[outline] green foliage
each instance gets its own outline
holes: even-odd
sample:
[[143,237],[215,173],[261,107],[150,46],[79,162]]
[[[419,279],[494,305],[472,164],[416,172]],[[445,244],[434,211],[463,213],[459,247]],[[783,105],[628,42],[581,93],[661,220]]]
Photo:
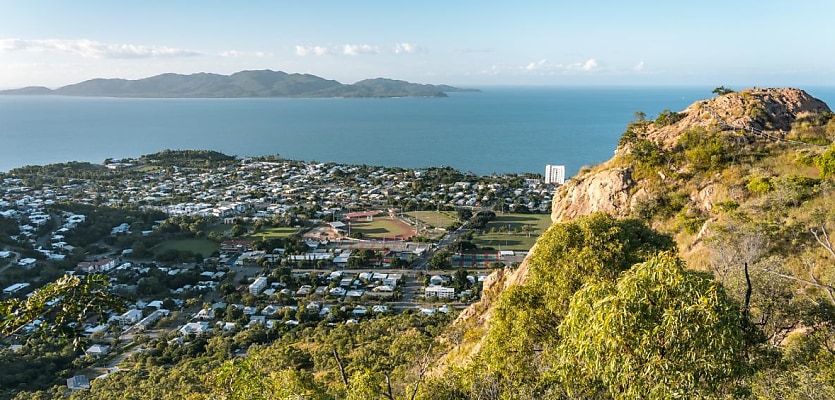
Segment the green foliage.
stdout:
[[124,307],[123,301],[110,293],[108,278],[104,275],[93,274],[82,278],[70,275],[65,275],[57,280],[37,290],[29,297],[24,300],[14,298],[0,302],[0,332],[4,337],[16,333],[35,320],[42,320],[37,329],[43,334],[55,338],[72,337],[77,335],[71,324],[75,323],[79,326],[90,317],[102,318],[105,310],[113,309],[118,310]]
[[430,258],[429,262],[429,266],[433,269],[446,269],[451,267],[450,256],[451,258],[451,253],[445,250],[442,250],[437,252]]
[[828,148],[822,155],[815,160],[815,164],[819,169],[821,178],[828,178],[835,175],[835,145]]
[[707,219],[701,212],[695,209],[684,209],[676,215],[676,227],[684,231],[689,234],[696,234],[701,228],[704,223]]
[[541,368],[536,349],[553,347],[560,340],[555,329],[566,315],[572,294],[587,283],[614,282],[620,273],[635,263],[646,260],[657,252],[673,249],[673,241],[667,236],[659,234],[637,220],[617,220],[606,214],[598,213],[567,223],[554,225],[540,237],[534,252],[529,258],[529,269],[528,281],[525,285],[513,286],[502,292],[494,309],[491,327],[481,351],[482,368],[490,379],[497,379],[498,384],[510,387],[535,385],[539,377],[536,371]]
[[765,194],[774,190],[774,186],[772,184],[770,179],[766,177],[760,177],[758,176],[751,179],[746,186],[749,192],[756,194],[761,195]]
[[746,343],[743,327],[745,323],[737,308],[710,277],[685,270],[683,262],[669,254],[663,254],[636,266],[621,276],[616,283],[602,282],[587,285],[573,296],[569,312],[560,329],[562,340],[556,352],[559,366],[557,377],[573,397],[600,398],[650,398],[709,397],[722,392],[728,394],[748,369],[745,359]]
[[664,153],[660,146],[653,141],[646,139],[637,139],[634,143],[631,154],[636,160],[644,166],[650,168],[659,166],[663,164],[665,160]]
[[683,151],[685,158],[693,169],[697,171],[708,171],[720,168],[729,158],[728,150],[724,144],[720,136],[715,133],[710,133],[697,127],[686,132],[679,138],[678,147]]
[[672,111],[668,109],[664,109],[659,115],[654,122],[656,126],[661,127],[671,125],[677,122],[682,119],[684,115]]
[[182,167],[191,167],[196,168],[217,165],[217,166],[230,164],[236,162],[236,158],[219,152],[207,150],[166,150],[152,154],[144,155],[138,159],[142,162],[158,166],[169,167],[175,166]]
[[531,274],[529,278],[532,285],[539,285],[546,288],[554,310],[562,315],[567,310],[570,296],[584,284],[601,280],[614,281],[620,272],[628,269],[634,264],[645,260],[657,252],[672,249],[674,245],[670,237],[654,231],[642,222],[630,219],[618,220],[604,213],[598,213],[567,223],[554,225],[539,239],[535,253],[529,258]]
[[712,93],[720,96],[732,93],[734,93],[734,90],[727,88],[723,86],[719,86],[712,91]]

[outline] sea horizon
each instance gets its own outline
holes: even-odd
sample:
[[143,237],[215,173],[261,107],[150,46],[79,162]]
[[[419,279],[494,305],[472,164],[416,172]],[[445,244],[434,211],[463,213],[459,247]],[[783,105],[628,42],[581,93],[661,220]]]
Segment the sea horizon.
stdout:
[[[652,118],[665,109],[680,111],[696,101],[713,97],[712,88],[699,86],[668,87],[596,86],[490,86],[471,87],[482,92],[452,93],[447,98],[184,98],[110,98],[55,96],[0,96],[0,171],[6,172],[17,167],[75,161],[100,163],[107,159],[133,158],[167,149],[213,150],[243,158],[278,154],[285,159],[412,168],[446,166],[480,175],[516,173],[543,173],[546,164],[564,164],[570,177],[582,167],[610,159],[620,136],[637,110]],[[800,88],[830,105],[835,103],[835,87]]]

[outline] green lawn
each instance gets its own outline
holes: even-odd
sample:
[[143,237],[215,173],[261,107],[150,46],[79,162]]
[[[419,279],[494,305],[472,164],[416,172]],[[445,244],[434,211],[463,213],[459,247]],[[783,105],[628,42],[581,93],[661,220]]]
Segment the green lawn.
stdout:
[[[498,214],[495,220],[490,222],[482,233],[475,233],[473,242],[480,247],[490,247],[503,250],[526,251],[532,247],[538,237],[551,225],[550,214]],[[533,228],[530,234],[523,231],[525,224]]]
[[396,222],[388,218],[374,218],[374,221],[355,221],[351,222],[351,233],[358,232],[362,233],[365,238],[382,238],[386,237],[390,238],[396,236],[405,235],[411,231],[408,226],[401,222]]
[[186,250],[201,254],[206,257],[219,250],[219,245],[215,242],[205,239],[178,239],[176,240],[171,240],[161,243],[153,248],[152,251],[156,254],[160,254],[165,251],[170,249],[181,250]]
[[457,220],[457,216],[454,212],[444,211],[414,211],[404,214],[410,218],[418,220],[425,224],[440,228],[445,228],[451,225]]
[[270,228],[265,228],[258,232],[249,236],[252,238],[268,238],[283,237],[287,237],[299,231],[299,228],[287,227],[272,227]]

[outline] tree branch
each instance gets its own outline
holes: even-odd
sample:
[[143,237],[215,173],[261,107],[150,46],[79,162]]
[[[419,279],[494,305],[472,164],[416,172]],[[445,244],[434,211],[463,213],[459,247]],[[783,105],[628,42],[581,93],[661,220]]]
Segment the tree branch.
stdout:
[[749,272],[749,266],[746,261],[744,264],[744,271],[746,282],[746,288],[744,306],[743,311],[743,315],[747,325],[749,317],[750,301],[752,293],[752,285]]
[[429,356],[433,347],[433,343],[430,344],[424,357],[425,362],[421,369],[419,376],[412,393],[410,399],[413,400],[415,399],[419,386],[423,379],[428,368],[430,364],[430,360]]
[[347,388],[349,384],[347,376],[345,372],[344,366],[338,354],[337,350],[335,346],[332,346],[332,351],[335,359],[338,365],[340,374],[343,382]]
[[828,234],[825,228],[825,225],[821,224],[821,233],[815,228],[811,228],[810,231],[813,235],[818,243],[825,249],[829,252],[832,257],[835,258],[835,249],[832,244],[828,236]]
[[835,292],[835,287],[818,282],[817,279],[813,281],[795,277],[795,276],[784,274],[774,271],[764,269],[764,271],[779,277],[796,281],[811,285],[822,289],[826,290],[829,297],[832,302],[835,303],[835,295],[832,293]]
[[384,373],[384,374],[387,392],[383,393],[384,396],[390,400],[394,400],[394,397],[392,392],[391,381],[390,376],[388,372]]

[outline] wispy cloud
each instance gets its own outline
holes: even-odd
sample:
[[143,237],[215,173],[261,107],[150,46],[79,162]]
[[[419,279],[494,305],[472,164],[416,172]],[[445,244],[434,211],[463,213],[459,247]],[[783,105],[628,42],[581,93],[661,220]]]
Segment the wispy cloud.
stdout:
[[585,71],[591,71],[597,68],[598,64],[596,60],[594,59],[589,59],[582,65],[581,69]]
[[423,51],[423,48],[417,45],[410,43],[403,42],[396,44],[393,50],[394,54],[411,54],[421,52]]
[[633,70],[636,71],[643,71],[645,67],[645,63],[642,61],[641,61],[633,67]]
[[129,44],[122,44],[106,43],[84,39],[75,40],[53,39],[37,40],[15,39],[0,39],[0,53],[21,51],[39,53],[62,53],[75,55],[88,58],[106,58],[119,59],[165,57],[169,58],[178,57],[185,57],[203,55],[203,53],[197,51],[181,49],[164,46],[153,46]]
[[528,71],[532,71],[537,70],[542,68],[546,65],[547,61],[546,59],[542,59],[542,60],[535,62],[531,62],[524,68]]
[[592,73],[605,70],[596,59],[592,58],[583,61],[579,61],[571,63],[555,63],[543,58],[523,65],[492,65],[488,68],[478,72],[484,75],[500,75],[498,74],[515,75],[550,76],[555,75],[578,74]]
[[595,59],[591,58],[584,62],[564,63],[551,63],[546,59],[542,59],[537,61],[533,61],[523,66],[514,68],[515,70],[527,73],[550,74],[562,73],[575,71],[585,71],[589,72],[599,69],[599,64]]
[[371,44],[348,44],[323,46],[295,45],[295,54],[298,56],[334,56],[338,55],[349,56],[374,55],[381,54],[410,54],[419,53],[425,51],[424,47],[411,43],[402,42],[395,44],[393,47],[385,48],[382,51],[380,46]]
[[353,56],[361,55],[378,54],[379,52],[379,47],[366,44],[354,45],[356,44],[347,44],[343,46],[342,51],[343,54]]
[[338,54],[330,48],[319,46],[304,46],[299,45],[295,46],[295,55],[301,56],[314,55],[319,56],[333,54]]
[[259,58],[272,56],[273,54],[268,52],[258,51],[246,51],[231,50],[218,53],[219,56],[231,58],[244,57],[254,57]]

